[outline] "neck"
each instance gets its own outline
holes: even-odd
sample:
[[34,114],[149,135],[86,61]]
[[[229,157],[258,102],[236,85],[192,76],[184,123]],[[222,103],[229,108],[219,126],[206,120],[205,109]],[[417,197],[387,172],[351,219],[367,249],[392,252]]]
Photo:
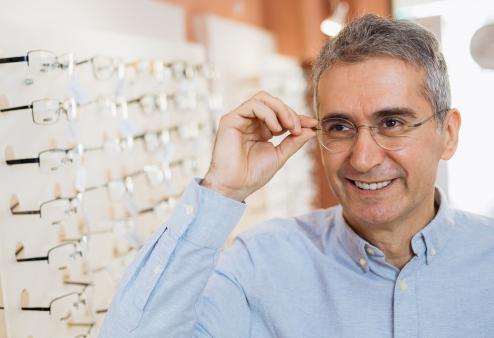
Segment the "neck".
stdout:
[[367,224],[363,222],[348,224],[358,235],[377,247],[384,253],[387,262],[401,270],[414,256],[411,244],[412,237],[429,223],[434,217],[437,211],[437,206],[434,201],[434,195],[431,201],[427,203],[425,207],[421,205],[421,212],[414,210],[409,213],[409,215],[389,223],[376,225],[377,224]]

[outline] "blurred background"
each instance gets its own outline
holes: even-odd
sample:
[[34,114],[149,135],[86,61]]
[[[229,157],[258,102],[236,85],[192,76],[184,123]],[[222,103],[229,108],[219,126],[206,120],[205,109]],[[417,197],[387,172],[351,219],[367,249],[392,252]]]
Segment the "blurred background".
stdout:
[[[33,64],[0,63],[0,109],[18,106],[43,98],[70,98],[80,114],[78,122],[62,116],[55,126],[35,125],[27,112],[0,114],[0,145],[2,152],[0,177],[0,337],[96,337],[104,314],[123,272],[137,251],[173,208],[174,200],[193,177],[202,177],[206,173],[218,119],[261,89],[282,99],[300,114],[312,115],[311,66],[321,46],[351,20],[368,13],[414,21],[436,34],[449,67],[453,104],[463,114],[459,148],[452,160],[441,164],[437,182],[455,207],[494,217],[494,137],[494,109],[492,103],[494,81],[494,1],[490,0],[309,0],[84,0],[3,0],[0,15],[0,58],[23,56],[30,50],[49,50],[57,55],[54,75],[33,76]],[[312,141],[288,161],[286,165],[265,187],[248,198],[248,210],[231,236],[266,218],[293,216],[317,208],[326,208],[337,203],[326,182],[317,144]],[[103,151],[77,163],[71,158],[67,167],[46,172],[37,167],[6,165],[9,159],[34,156],[45,149],[102,145]],[[59,222],[51,222],[44,217],[14,217],[13,208],[35,209],[45,201],[78,194],[82,196],[83,206]],[[75,311],[65,304],[60,306],[68,318],[52,318],[48,315],[21,310],[27,307],[46,305],[70,290],[80,290],[83,285],[84,298],[90,286],[92,307]],[[76,243],[82,260],[65,264],[63,254],[60,265],[51,270],[40,264],[21,264],[17,258],[40,255],[61,243]],[[95,57],[104,60],[109,79],[98,78]],[[110,197],[88,192],[97,186],[109,189]],[[149,181],[147,188],[136,177],[144,173]],[[93,71],[79,64],[83,59],[92,64]],[[66,66],[61,60],[68,54],[73,58]]]

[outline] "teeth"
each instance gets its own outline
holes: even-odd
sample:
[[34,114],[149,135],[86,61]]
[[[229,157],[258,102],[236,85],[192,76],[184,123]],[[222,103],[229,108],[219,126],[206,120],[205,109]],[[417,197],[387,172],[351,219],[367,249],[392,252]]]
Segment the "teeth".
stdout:
[[364,190],[378,190],[383,188],[387,186],[391,183],[391,180],[387,180],[389,181],[375,182],[371,183],[367,183],[359,181],[354,181],[356,186]]

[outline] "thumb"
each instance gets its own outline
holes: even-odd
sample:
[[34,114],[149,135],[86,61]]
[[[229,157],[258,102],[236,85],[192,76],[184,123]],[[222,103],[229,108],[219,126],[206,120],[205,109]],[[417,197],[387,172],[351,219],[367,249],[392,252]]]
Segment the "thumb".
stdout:
[[310,139],[316,135],[314,131],[308,128],[302,128],[300,135],[294,135],[292,134],[286,137],[280,144],[275,147],[278,159],[279,167],[283,166],[290,157],[296,152]]

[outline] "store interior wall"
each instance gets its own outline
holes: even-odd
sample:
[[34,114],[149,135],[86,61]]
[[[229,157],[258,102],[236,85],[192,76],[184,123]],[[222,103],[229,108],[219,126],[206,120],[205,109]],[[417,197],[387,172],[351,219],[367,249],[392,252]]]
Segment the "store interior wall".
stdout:
[[[87,0],[83,1],[73,0],[60,1],[54,0],[31,1],[27,0],[4,0],[2,4],[0,15],[3,20],[29,23],[31,25],[39,24],[52,26],[61,30],[75,28],[79,28],[99,30],[105,30],[133,35],[139,35],[152,38],[160,38],[169,41],[186,41],[186,28],[184,24],[185,11],[181,7],[166,3],[153,0],[106,0],[102,1],[94,0]],[[43,37],[39,36],[39,42],[43,41]]]

